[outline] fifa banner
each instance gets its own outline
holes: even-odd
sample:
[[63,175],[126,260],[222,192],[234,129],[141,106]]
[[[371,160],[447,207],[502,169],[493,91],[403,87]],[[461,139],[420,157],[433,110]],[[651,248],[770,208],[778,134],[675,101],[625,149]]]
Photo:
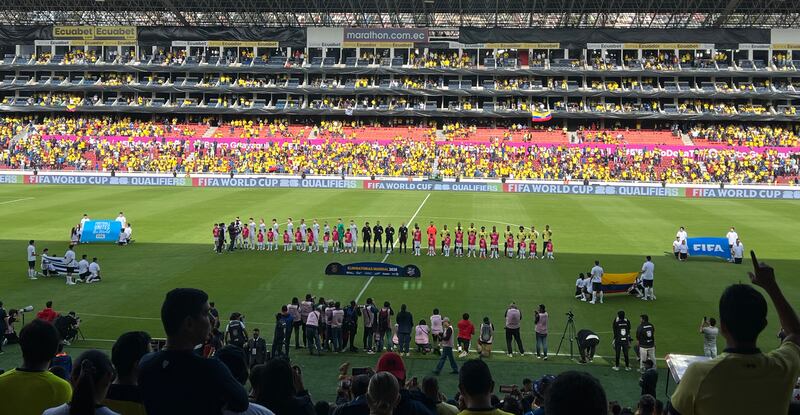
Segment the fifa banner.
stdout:
[[115,243],[118,241],[121,230],[121,223],[115,220],[92,220],[85,222],[82,231],[80,239],[81,243],[100,243],[104,242]]
[[360,262],[351,264],[329,263],[325,270],[325,275],[357,276],[403,277],[417,278],[421,277],[421,271],[417,266],[413,265],[400,266],[386,263],[372,262]]
[[638,272],[631,272],[629,273],[622,273],[616,274],[608,273],[604,273],[602,279],[603,291],[606,293],[624,293],[628,291],[635,282],[639,274]]
[[688,252],[689,256],[712,256],[727,259],[731,259],[731,254],[727,238],[713,237],[705,237],[701,238],[687,238]]
[[67,271],[67,267],[63,257],[59,257],[44,255],[42,255],[42,271],[46,270],[51,273],[55,273],[61,275],[66,275]]

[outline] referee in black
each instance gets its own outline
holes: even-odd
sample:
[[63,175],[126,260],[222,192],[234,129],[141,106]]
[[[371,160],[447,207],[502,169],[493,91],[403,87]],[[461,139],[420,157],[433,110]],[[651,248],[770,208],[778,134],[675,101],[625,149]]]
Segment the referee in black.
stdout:
[[395,230],[390,223],[389,223],[385,229],[386,252],[387,254],[392,252],[392,248],[394,243],[394,240]]
[[407,249],[407,245],[408,229],[404,223],[398,228],[399,247],[398,252],[405,253]]
[[372,232],[368,222],[365,222],[365,224],[361,231],[362,235],[362,250],[365,252],[369,252],[370,248],[371,236]]
[[379,221],[376,221],[376,225],[373,228],[373,239],[372,252],[375,252],[376,245],[380,244],[380,252],[383,252],[383,238],[384,228],[381,226]]

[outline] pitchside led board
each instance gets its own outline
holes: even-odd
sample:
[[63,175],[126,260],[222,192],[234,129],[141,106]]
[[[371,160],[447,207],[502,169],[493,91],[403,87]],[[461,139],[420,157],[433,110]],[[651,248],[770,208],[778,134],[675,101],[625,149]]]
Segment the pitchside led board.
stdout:
[[84,223],[81,235],[80,243],[101,243],[105,242],[110,243],[117,243],[121,230],[121,222],[114,220],[91,220]]
[[727,238],[711,237],[702,237],[698,238],[687,238],[688,252],[689,256],[712,256],[727,259],[731,259],[731,254]]

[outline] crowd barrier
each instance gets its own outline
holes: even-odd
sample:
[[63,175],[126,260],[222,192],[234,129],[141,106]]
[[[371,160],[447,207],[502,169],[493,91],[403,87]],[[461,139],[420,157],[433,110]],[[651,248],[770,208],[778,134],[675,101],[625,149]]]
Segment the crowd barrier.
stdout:
[[774,185],[671,184],[624,182],[590,182],[587,186],[580,182],[482,179],[456,180],[452,179],[434,180],[423,178],[407,178],[385,177],[380,178],[282,175],[242,175],[204,174],[180,175],[147,173],[65,172],[0,170],[0,184],[53,185],[164,186],[222,188],[285,188],[328,189],[386,191],[471,192],[584,195],[696,198],[762,199],[775,200],[800,200],[800,186]]

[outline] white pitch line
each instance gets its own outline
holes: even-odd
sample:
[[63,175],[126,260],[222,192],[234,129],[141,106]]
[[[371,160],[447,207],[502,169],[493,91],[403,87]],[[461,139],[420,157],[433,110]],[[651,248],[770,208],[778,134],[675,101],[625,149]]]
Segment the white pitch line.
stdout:
[[[410,225],[414,220],[429,198],[432,193],[428,193],[417,209],[407,223]],[[375,277],[371,275],[357,296],[354,302],[358,303],[361,297],[364,293]],[[385,262],[389,256],[387,252],[381,261],[381,263],[385,263]],[[400,241],[397,238],[393,243],[392,248],[393,251],[395,245]],[[413,246],[413,240],[412,243]]]
[[30,200],[35,199],[32,197],[26,197],[28,198],[24,198],[16,199],[8,201],[0,202],[0,205],[4,204],[8,204],[21,201]]

